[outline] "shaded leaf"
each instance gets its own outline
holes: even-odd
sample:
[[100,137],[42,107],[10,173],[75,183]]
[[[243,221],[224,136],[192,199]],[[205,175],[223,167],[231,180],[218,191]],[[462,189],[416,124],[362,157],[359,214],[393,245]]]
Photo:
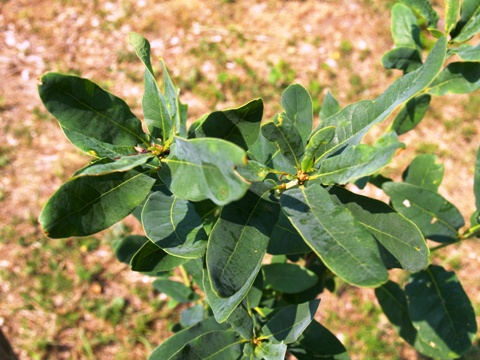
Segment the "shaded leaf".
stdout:
[[404,182],[434,191],[437,191],[443,178],[444,170],[443,164],[437,162],[438,158],[434,155],[428,154],[422,154],[415,157],[403,175]]
[[263,266],[264,278],[264,285],[268,288],[278,291],[291,294],[303,291],[317,284],[318,278],[315,273],[299,265],[287,263],[274,263]]
[[253,325],[254,326],[253,320],[249,312],[241,305],[236,308],[228,318],[227,321],[232,327],[234,329],[245,339],[249,340],[254,337]]
[[263,295],[263,291],[264,287],[263,282],[263,275],[262,271],[259,271],[256,277],[252,286],[248,292],[246,299],[245,297],[245,302],[244,302],[247,309],[252,309],[257,307],[260,303],[261,299]]
[[113,242],[112,245],[115,255],[119,261],[124,262],[122,263],[130,264],[130,262],[133,257],[144,244],[149,241],[145,236],[137,235],[131,235],[122,238]]
[[103,175],[114,172],[123,172],[134,169],[135,167],[140,166],[144,164],[155,156],[152,154],[138,154],[140,155],[123,156],[112,162],[103,162],[98,164],[94,164],[83,169],[75,173],[75,176],[96,175]]
[[459,43],[464,42],[468,40],[480,31],[480,0],[463,0],[461,10],[460,17],[461,17],[452,33],[453,41]]
[[156,279],[151,285],[158,291],[165,294],[179,303],[185,303],[190,302],[199,297],[195,294],[190,287],[188,287],[182,283],[177,281],[173,281],[169,279]]
[[268,254],[277,255],[299,254],[309,252],[312,250],[310,248],[305,242],[298,232],[293,226],[290,221],[283,212],[280,212],[278,220],[273,230],[267,249]]
[[286,117],[292,121],[293,125],[296,129],[301,137],[304,148],[312,131],[313,123],[313,106],[311,98],[307,90],[299,84],[293,84],[288,86],[286,90],[283,92],[281,102],[285,111]]
[[144,174],[130,169],[130,171],[113,173],[97,176],[84,176],[71,179],[60,187],[52,196],[45,205],[39,217],[39,221],[46,235],[52,238],[62,238],[72,236],[84,236],[93,234],[109,227],[130,214],[145,198],[156,180]]
[[409,100],[397,115],[392,124],[392,130],[396,132],[398,135],[402,135],[415,128],[417,125],[423,118],[427,110],[428,110],[431,99],[431,96],[427,94],[423,94]]
[[315,183],[307,188],[302,187],[284,192],[280,199],[282,209],[299,233],[329,269],[349,283],[365,287],[375,287],[386,281],[388,277],[387,271],[383,265],[375,240],[354,217],[350,211],[345,207],[336,203],[325,189]]
[[414,13],[427,20],[428,28],[436,28],[439,20],[439,17],[437,13],[433,8],[429,0],[400,0],[412,9]]
[[203,304],[198,304],[193,306],[182,311],[180,315],[180,324],[184,327],[189,327],[194,325],[198,323],[204,319],[204,314],[205,310]]
[[398,47],[391,50],[384,54],[381,61],[383,66],[387,69],[396,69],[404,71],[404,73],[408,73],[417,70],[422,64],[421,54],[417,48],[409,47]]
[[154,243],[149,240],[135,253],[131,260],[130,264],[133,271],[155,274],[173,269],[189,261],[189,258],[182,258],[170,255]]
[[439,96],[449,94],[465,94],[470,93],[480,88],[480,62],[453,62],[455,63],[450,63],[430,86],[428,90],[430,94]]
[[332,116],[337,113],[341,110],[341,107],[339,103],[336,99],[331,93],[330,91],[327,91],[323,100],[319,116],[320,116],[320,120],[324,120],[331,116]]

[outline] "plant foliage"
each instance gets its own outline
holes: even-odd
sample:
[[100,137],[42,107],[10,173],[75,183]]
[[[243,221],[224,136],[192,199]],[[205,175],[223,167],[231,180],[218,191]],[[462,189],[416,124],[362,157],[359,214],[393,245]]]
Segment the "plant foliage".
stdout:
[[[480,29],[480,4],[479,0],[446,1],[445,29],[437,28],[439,17],[428,0],[402,1],[392,7],[392,34],[395,47],[383,56],[384,67],[404,71],[376,100],[363,100],[342,108],[332,94],[326,94],[320,114],[320,122],[315,127],[311,95],[299,84],[288,85],[280,99],[284,111],[262,124],[263,102],[259,98],[237,108],[213,112],[187,125],[187,106],[179,100],[179,92],[162,61],[163,89],[157,84],[147,39],[132,32],[130,42],[145,68],[143,106],[145,129],[125,102],[87,79],[56,73],[43,74],[38,90],[45,107],[57,118],[64,133],[73,145],[94,158],[88,165],[74,174],[47,202],[39,218],[46,235],[52,238],[90,235],[109,227],[135,211],[147,236],[128,236],[115,246],[116,256],[136,270],[156,277],[153,286],[178,303],[193,304],[182,313],[178,332],[156,348],[149,359],[283,359],[288,351],[300,359],[349,359],[346,349],[333,334],[313,318],[321,306],[319,295],[326,289],[333,290],[335,276],[354,286],[374,288],[379,304],[400,336],[420,353],[440,359],[458,358],[470,350],[477,327],[472,305],[456,275],[431,262],[430,252],[480,234],[478,211],[472,216],[471,227],[462,232],[465,222],[457,208],[437,192],[444,172],[434,155],[419,155],[414,159],[399,182],[381,176],[381,172],[404,146],[399,137],[415,128],[427,111],[432,96],[470,93],[480,88],[480,46],[468,42]],[[380,187],[390,199],[390,204],[351,192],[349,185],[359,181]],[[360,141],[371,128],[389,118],[391,124],[372,146]],[[402,268],[410,277],[405,287],[390,280],[389,269]],[[480,155],[476,157],[474,187],[477,209],[480,203]],[[184,276],[183,284],[170,278],[179,268]],[[436,39],[432,47],[423,42],[427,35]],[[441,244],[429,249],[426,239]]]

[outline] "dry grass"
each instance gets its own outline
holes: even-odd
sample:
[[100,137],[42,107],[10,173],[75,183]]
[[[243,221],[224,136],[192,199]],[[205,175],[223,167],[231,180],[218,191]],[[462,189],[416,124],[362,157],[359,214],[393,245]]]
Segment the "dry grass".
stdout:
[[[266,101],[266,119],[278,111],[281,92],[288,83],[295,81],[309,88],[317,106],[325,89],[329,88],[344,105],[363,98],[374,99],[400,74],[383,71],[379,59],[391,47],[388,7],[393,1],[368,0],[240,1],[202,0],[157,1],[153,6],[146,0],[79,1],[65,0],[2,0],[0,4],[0,75],[0,202],[0,324],[21,359],[143,359],[169,332],[169,326],[178,313],[149,286],[150,279],[133,274],[112,255],[110,244],[125,229],[118,227],[94,238],[53,241],[43,237],[36,220],[42,205],[61,183],[88,160],[68,143],[55,121],[42,107],[36,91],[36,80],[45,70],[74,73],[91,79],[127,101],[139,117],[143,72],[128,43],[128,32],[138,31],[151,41],[154,54],[163,57],[182,91],[182,100],[190,104],[190,119],[194,119],[206,112],[239,104],[260,96]],[[467,218],[475,208],[472,190],[475,151],[479,143],[479,94],[471,97],[462,96],[437,98],[427,118],[416,131],[403,138],[409,149],[389,170],[397,176],[417,152],[435,152],[445,165],[446,175],[441,191]],[[323,296],[320,319],[350,347],[352,359],[412,359],[416,356],[400,341],[375,307],[372,291],[342,287],[342,292]],[[480,245],[474,240],[441,251],[433,261],[456,271],[474,304],[477,317],[480,313]],[[478,348],[472,358],[480,356]]]

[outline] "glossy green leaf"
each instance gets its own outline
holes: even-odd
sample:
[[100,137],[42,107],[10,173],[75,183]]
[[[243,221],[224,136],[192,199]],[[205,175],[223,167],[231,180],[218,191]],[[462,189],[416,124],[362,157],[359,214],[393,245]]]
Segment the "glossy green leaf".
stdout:
[[433,8],[429,0],[401,0],[404,4],[408,6],[412,9],[414,13],[423,18],[427,20],[428,28],[436,28],[439,20],[439,17],[437,13]]
[[195,138],[210,137],[224,139],[237,145],[247,151],[256,141],[260,130],[260,124],[263,114],[263,101],[260,99],[256,99],[238,108],[230,109],[222,111],[216,111],[208,115],[195,129]]
[[371,198],[355,194],[341,187],[333,187],[330,192],[346,207],[368,232],[372,234],[400,263],[403,269],[413,272],[419,271],[427,267],[429,262],[429,251],[425,240],[419,228],[411,221],[399,213],[395,212],[390,206],[378,200]]
[[297,341],[300,336],[313,319],[320,302],[320,298],[306,303],[295,305],[289,305],[282,308],[262,327],[261,332],[263,336],[273,343],[280,343],[289,344]]
[[470,93],[480,88],[480,62],[456,62],[454,63],[450,63],[431,85],[428,90],[430,94],[440,96],[438,95],[455,94],[465,94]]
[[402,108],[393,121],[391,129],[397,133],[398,135],[402,135],[415,128],[422,119],[424,118],[425,114],[429,107],[431,99],[431,96],[427,94],[423,94],[409,100]]
[[421,54],[417,48],[409,47],[398,47],[391,50],[384,54],[381,61],[383,66],[387,69],[396,69],[404,71],[404,73],[408,73],[417,70],[422,64]]
[[115,255],[119,261],[124,262],[122,263],[130,264],[130,262],[133,257],[144,244],[149,241],[145,236],[137,235],[130,235],[114,241],[112,245]]
[[135,167],[140,166],[144,164],[155,156],[152,154],[138,154],[140,155],[123,156],[112,162],[103,162],[98,164],[94,164],[83,169],[75,173],[75,176],[83,176],[87,175],[91,176],[96,175],[103,175],[114,172],[123,172],[134,169]]
[[193,204],[187,201],[174,196],[168,196],[158,190],[150,196],[144,206],[142,213],[142,223],[147,237],[169,254],[180,257],[191,258],[197,258],[203,256],[205,252],[208,237],[202,225],[202,221],[200,217],[196,212]]
[[429,154],[422,154],[415,157],[403,175],[404,182],[434,191],[437,191],[443,178],[444,172],[444,168],[443,164],[437,162],[437,156]]
[[185,303],[190,302],[194,300],[199,297],[192,290],[192,289],[180,282],[162,278],[155,280],[151,285],[158,291],[165,294],[176,301],[180,303]]
[[319,180],[324,184],[347,184],[368,175],[372,175],[390,163],[396,152],[400,148],[404,148],[404,144],[399,142],[396,133],[390,132],[378,139],[377,143],[373,146],[365,144],[354,145],[349,147],[339,155],[328,158],[322,162],[319,171],[309,178]]
[[465,61],[476,61],[476,62],[480,61],[480,44],[476,45],[477,46],[472,46],[468,44],[463,44],[457,48],[453,49],[449,49],[449,54],[453,55],[454,54],[455,54]]
[[281,114],[274,118],[274,120],[263,124],[261,128],[263,136],[278,146],[283,155],[296,169],[300,169],[300,161],[305,149],[303,144],[303,140],[300,134],[291,120],[283,114]]
[[159,171],[159,175],[162,180],[169,188],[171,192],[179,198],[194,201],[209,199],[218,205],[224,205],[242,197],[251,185],[236,173],[235,167],[245,165],[247,161],[244,150],[237,146],[222,139],[206,138],[187,140],[176,137],[174,146],[172,146],[170,156],[164,160],[166,165]]
[[204,319],[204,314],[205,312],[204,305],[200,303],[200,304],[195,305],[182,311],[180,315],[180,323],[184,328],[189,327],[194,325],[198,323]]
[[393,6],[391,13],[392,16],[391,21],[391,30],[394,43],[396,47],[405,47],[421,49],[420,34],[420,29],[418,25],[417,20],[412,10],[407,6],[401,3],[398,3]]
[[130,264],[133,271],[155,274],[161,272],[168,271],[189,261],[189,258],[182,258],[170,255],[154,243],[149,240],[135,253],[131,260]]
[[228,318],[227,321],[243,338],[248,340],[253,339],[254,335],[253,327],[254,327],[253,319],[247,310],[242,306],[238,306],[232,313]]
[[313,106],[311,98],[307,90],[299,84],[292,84],[283,92],[281,102],[287,118],[290,119],[294,126],[297,130],[303,142],[303,146],[304,148],[312,131],[313,123]]
[[315,157],[318,156],[320,157],[324,154],[317,154],[318,149],[323,145],[325,145],[332,141],[332,140],[335,135],[335,126],[328,126],[317,131],[308,141],[308,143],[305,149],[304,155],[301,162],[301,170],[305,172],[309,172],[313,170],[313,166],[315,162]]
[[263,259],[270,236],[277,221],[279,212],[278,202],[271,192],[271,186],[265,183],[254,183],[251,188],[242,199],[224,207],[221,213],[220,218],[215,225],[210,236],[207,248],[206,261],[210,280],[213,290],[221,297],[230,297],[242,288]]
[[288,350],[300,360],[322,359],[329,360],[351,360],[345,348],[335,335],[322,325],[313,319],[300,337],[298,343],[298,348],[295,344]]
[[156,138],[160,138],[164,141],[172,137],[172,132],[174,125],[167,107],[167,103],[163,94],[157,84],[151,63],[150,56],[150,43],[144,37],[137,33],[132,32],[130,35],[130,42],[139,58],[146,67],[144,80],[145,86],[145,90],[142,101],[142,106],[145,118],[145,123],[151,135]]
[[339,103],[336,98],[332,95],[330,91],[327,91],[323,100],[321,108],[319,115],[321,121],[326,119],[331,116],[332,116],[337,113],[341,110],[341,107]]
[[394,208],[399,212],[415,223],[420,229],[425,237],[438,242],[453,242],[457,241],[458,235],[458,230],[464,225],[464,221],[463,217],[456,207],[436,192],[431,190],[407,183],[402,183],[391,182],[383,184],[382,188],[390,198]]
[[84,236],[93,234],[109,227],[128,215],[145,199],[156,180],[144,174],[130,169],[130,171],[96,176],[84,176],[71,179],[60,187],[52,196],[44,207],[39,217],[39,221],[46,235],[52,238],[63,238],[73,236]]
[[301,292],[315,285],[318,280],[316,274],[306,268],[295,264],[285,263],[273,263],[263,266],[264,280],[264,285],[268,288],[285,293],[296,293]]
[[454,272],[449,272],[439,266],[432,265],[426,270],[412,275],[410,280],[405,290],[407,296],[409,313],[413,323],[423,341],[433,347],[438,348],[445,356],[456,358],[468,352],[472,346],[472,342],[477,332],[477,327],[475,314],[470,301]]
[[450,33],[456,25],[459,14],[460,6],[460,1],[458,0],[445,0],[445,12],[446,10],[445,17],[445,34],[450,34]]
[[477,152],[475,165],[474,176],[474,191],[476,208],[479,213],[480,211],[480,146]]
[[351,284],[363,287],[376,287],[388,280],[388,273],[382,262],[374,237],[369,233],[347,208],[336,203],[331,197],[327,191],[317,184],[313,184],[307,188],[302,187],[284,192],[280,199],[282,209],[299,233],[330,270]]
[[162,360],[173,359],[174,357],[182,348],[203,335],[220,331],[224,331],[229,328],[229,324],[219,324],[212,316],[196,324],[173,335],[166,340],[153,351],[148,360]]
[[268,254],[279,255],[298,254],[310,252],[311,250],[283,212],[280,212],[278,220],[273,230],[267,249]]
[[319,151],[322,155],[316,159],[315,164],[318,166],[322,160],[331,155],[336,153],[347,145],[359,143],[363,136],[376,124],[382,121],[398,106],[409,100],[427,87],[437,76],[442,69],[446,53],[446,38],[442,37],[437,42],[427,58],[423,66],[415,71],[408,74],[395,81],[387,90],[374,101],[361,101],[348,106],[336,114],[321,122],[315,131],[330,126],[336,126],[336,134],[333,140],[326,145],[320,147]]
[[453,41],[459,43],[464,42],[468,40],[480,31],[480,0],[463,0],[460,15],[460,19],[457,25],[452,33]]
[[140,120],[131,112],[127,104],[119,98],[107,92],[89,80],[74,76],[55,73],[47,73],[42,76],[38,87],[39,95],[45,106],[58,120],[67,138],[79,149],[91,155],[99,157],[115,158],[125,155],[136,154],[134,147],[138,144],[144,144],[149,145],[149,136],[143,133]]

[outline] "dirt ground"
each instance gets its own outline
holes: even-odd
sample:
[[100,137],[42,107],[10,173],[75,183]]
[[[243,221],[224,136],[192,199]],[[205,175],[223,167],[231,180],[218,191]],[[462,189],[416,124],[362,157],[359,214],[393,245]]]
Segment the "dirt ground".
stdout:
[[[316,106],[328,88],[345,105],[364,98],[373,99],[401,74],[384,70],[380,62],[381,55],[393,46],[389,31],[389,8],[395,1],[367,0],[237,1],[205,0],[200,1],[96,0],[0,0],[0,240],[0,325],[20,359],[143,359],[160,342],[170,334],[170,326],[178,314],[161,295],[150,289],[151,279],[135,274],[114,258],[109,243],[125,232],[125,224],[94,238],[51,241],[43,236],[36,220],[44,202],[74,171],[89,160],[68,143],[55,120],[44,110],[37,93],[37,79],[46,71],[72,73],[91,79],[126,100],[138,117],[142,118],[141,107],[143,69],[128,42],[128,33],[135,30],[151,41],[153,55],[163,58],[180,88],[182,101],[189,104],[189,118],[194,120],[206,112],[239,105],[261,96],[266,102],[265,120],[278,112],[281,93],[290,82],[299,82],[310,90]],[[416,153],[435,153],[445,165],[445,177],[440,192],[457,206],[467,219],[474,212],[473,170],[480,137],[479,94],[471,96],[449,96],[435,99],[426,119],[417,130],[402,138],[408,150],[387,170],[397,178]],[[373,309],[374,297],[372,291],[343,287],[337,294],[324,294],[319,319],[349,346],[352,359],[415,359],[416,355],[396,336],[384,317]],[[480,314],[480,246],[477,239],[440,251],[432,261],[456,271],[473,303],[478,321]],[[472,359],[480,357],[478,340]],[[443,2],[433,1],[440,13]]]

